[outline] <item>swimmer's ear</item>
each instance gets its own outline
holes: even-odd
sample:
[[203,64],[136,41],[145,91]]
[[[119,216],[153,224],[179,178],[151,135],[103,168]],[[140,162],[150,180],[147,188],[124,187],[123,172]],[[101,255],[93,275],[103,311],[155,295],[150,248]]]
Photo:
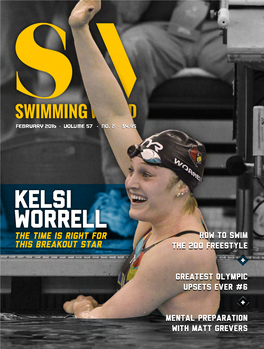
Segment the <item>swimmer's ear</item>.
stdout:
[[189,192],[189,188],[181,179],[178,183],[177,188],[178,186],[178,192],[182,194],[179,194],[182,196],[187,194]]

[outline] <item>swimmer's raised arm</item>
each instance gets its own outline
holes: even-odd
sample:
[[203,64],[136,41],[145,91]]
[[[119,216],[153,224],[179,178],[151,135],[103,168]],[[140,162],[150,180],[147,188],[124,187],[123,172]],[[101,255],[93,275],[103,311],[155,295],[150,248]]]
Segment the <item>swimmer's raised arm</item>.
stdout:
[[100,124],[105,124],[114,125],[114,128],[104,130],[117,160],[124,174],[127,175],[129,166],[129,158],[126,152],[128,147],[133,144],[139,144],[141,139],[136,129],[132,128],[123,129],[122,124],[133,124],[133,120],[130,113],[126,100],[118,83],[113,75],[100,51],[94,41],[91,35],[88,24],[101,7],[101,0],[80,0],[72,11],[69,21],[72,31],[79,63],[84,84],[88,97],[96,117]]

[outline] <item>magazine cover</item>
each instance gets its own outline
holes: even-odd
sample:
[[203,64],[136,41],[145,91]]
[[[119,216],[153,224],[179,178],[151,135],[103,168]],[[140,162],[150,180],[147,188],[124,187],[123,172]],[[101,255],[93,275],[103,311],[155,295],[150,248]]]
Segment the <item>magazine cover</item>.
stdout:
[[263,344],[264,224],[263,158],[264,154],[264,27],[263,22],[264,6],[261,0],[193,1],[134,0],[26,1],[1,0],[1,320],[3,348],[23,348],[32,344],[35,348],[96,347],[162,347],[199,348],[255,346],[261,348]]

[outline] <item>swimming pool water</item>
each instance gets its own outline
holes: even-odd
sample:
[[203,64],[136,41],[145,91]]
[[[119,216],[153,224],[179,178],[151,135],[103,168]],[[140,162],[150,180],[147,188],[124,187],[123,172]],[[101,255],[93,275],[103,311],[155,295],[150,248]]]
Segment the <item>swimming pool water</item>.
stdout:
[[[88,320],[76,319],[71,316],[33,315],[1,314],[1,349],[18,348],[29,348],[36,349],[40,348],[49,349],[72,348],[76,349],[99,348],[159,348],[194,349],[203,348],[208,349],[212,348],[217,349],[253,348],[258,349],[264,348],[264,313],[258,312],[250,312],[248,315],[248,332],[220,332],[216,331],[190,332],[172,332],[172,322],[166,322],[165,318],[157,315],[152,315],[142,318],[126,319]],[[240,321],[238,324],[245,324]],[[186,324],[186,322],[181,322],[181,324]],[[217,324],[210,322],[211,325]]]

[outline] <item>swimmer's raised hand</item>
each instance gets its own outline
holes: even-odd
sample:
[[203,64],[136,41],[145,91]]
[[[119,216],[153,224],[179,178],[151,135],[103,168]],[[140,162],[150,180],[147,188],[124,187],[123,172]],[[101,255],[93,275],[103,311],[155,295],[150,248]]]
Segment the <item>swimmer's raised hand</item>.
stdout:
[[69,18],[69,25],[74,29],[79,29],[83,27],[89,23],[95,15],[101,8],[101,0],[80,0],[73,9]]

